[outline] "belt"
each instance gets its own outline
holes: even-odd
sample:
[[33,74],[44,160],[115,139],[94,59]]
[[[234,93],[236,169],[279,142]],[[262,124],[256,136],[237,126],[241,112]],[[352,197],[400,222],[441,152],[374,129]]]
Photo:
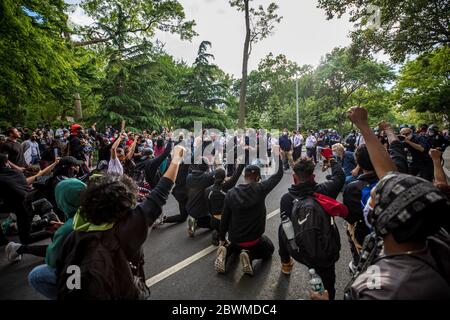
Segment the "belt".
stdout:
[[238,243],[238,246],[246,248],[254,246],[258,244],[261,240],[260,237],[259,239],[252,241],[245,242],[241,243]]

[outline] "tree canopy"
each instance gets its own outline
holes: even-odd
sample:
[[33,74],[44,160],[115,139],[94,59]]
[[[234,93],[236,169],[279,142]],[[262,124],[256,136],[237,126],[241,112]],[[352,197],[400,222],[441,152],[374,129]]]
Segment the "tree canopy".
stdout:
[[[44,123],[59,123],[69,117],[78,117],[76,101],[81,101],[84,119],[76,119],[90,125],[95,121],[100,125],[112,124],[118,126],[124,119],[130,129],[157,129],[163,126],[192,129],[195,121],[201,121],[205,127],[226,128],[237,126],[244,119],[247,127],[279,128],[296,128],[296,85],[298,85],[301,129],[335,128],[344,132],[350,129],[350,123],[346,120],[345,111],[350,105],[362,105],[370,110],[372,126],[383,119],[396,123],[427,122],[448,126],[450,119],[450,64],[448,0],[425,1],[419,0],[386,1],[378,0],[319,0],[318,5],[329,19],[348,14],[356,27],[351,33],[352,43],[349,47],[337,47],[324,55],[316,67],[291,60],[284,54],[267,53],[255,70],[246,70],[253,45],[272,34],[282,18],[275,2],[264,7],[254,6],[251,0],[230,0],[229,4],[245,14],[246,22],[242,77],[235,78],[216,65],[211,50],[215,44],[206,40],[200,42],[195,60],[191,63],[177,60],[169,54],[155,36],[158,31],[178,35],[181,41],[190,41],[196,37],[195,22],[187,18],[180,2],[175,0],[83,0],[80,6],[92,21],[89,25],[79,26],[69,22],[68,5],[62,0],[33,1],[29,0],[3,0],[0,6],[0,128],[16,125],[32,127]],[[375,60],[373,53],[381,50],[389,54],[392,64]]]

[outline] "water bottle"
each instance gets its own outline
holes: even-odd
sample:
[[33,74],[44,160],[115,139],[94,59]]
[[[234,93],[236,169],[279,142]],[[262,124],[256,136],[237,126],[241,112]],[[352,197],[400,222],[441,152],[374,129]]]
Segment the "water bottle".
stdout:
[[282,218],[282,227],[287,238],[289,242],[292,249],[294,250],[298,250],[298,247],[295,241],[295,235],[293,226],[292,222],[288,216],[284,215]]
[[321,294],[325,291],[324,286],[321,277],[317,274],[316,273],[315,269],[309,269],[309,271],[311,278],[310,283],[312,292],[316,292]]

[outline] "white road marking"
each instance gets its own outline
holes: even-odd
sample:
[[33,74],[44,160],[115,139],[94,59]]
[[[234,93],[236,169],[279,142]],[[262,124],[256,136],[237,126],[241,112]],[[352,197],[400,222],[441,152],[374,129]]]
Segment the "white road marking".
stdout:
[[[212,245],[204,249],[189,257],[173,266],[150,278],[146,280],[146,286],[150,287],[167,278],[202,258],[217,250],[216,246]],[[267,215],[267,220],[278,214],[279,214],[280,210],[278,209]]]

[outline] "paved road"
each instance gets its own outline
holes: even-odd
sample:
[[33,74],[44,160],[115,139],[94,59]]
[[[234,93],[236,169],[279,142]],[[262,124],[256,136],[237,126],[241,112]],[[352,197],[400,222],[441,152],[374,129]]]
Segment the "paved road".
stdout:
[[[227,274],[223,275],[216,274],[213,268],[215,252],[211,247],[211,233],[200,229],[196,234],[195,238],[188,238],[186,230],[186,224],[172,225],[165,225],[151,231],[144,247],[146,276],[151,284],[152,299],[173,299],[188,300],[217,299],[221,300],[232,299],[308,299],[307,293],[309,276],[306,267],[296,263],[291,276],[285,276],[280,271],[280,259],[277,252],[278,248],[277,232],[280,221],[279,213],[275,212],[279,207],[279,201],[282,195],[286,192],[292,181],[291,173],[285,173],[282,181],[270,194],[266,200],[267,214],[273,213],[267,222],[266,233],[274,242],[276,250],[272,259],[264,263],[257,263],[255,267],[255,275],[251,277],[242,275],[237,259],[230,267]],[[42,263],[43,259],[31,256],[24,256],[21,262],[16,264],[8,264],[2,247],[0,251],[0,299],[41,299],[43,298],[27,285],[27,274],[35,266]],[[337,282],[337,298],[342,298],[344,288],[349,279],[347,267],[351,257],[344,230],[344,220],[337,220],[340,229],[342,246],[341,257],[336,266]],[[177,203],[172,196],[163,210],[169,215],[178,213]],[[317,169],[316,176],[318,182],[323,181],[325,175]],[[182,268],[180,268],[180,262],[184,262]]]

